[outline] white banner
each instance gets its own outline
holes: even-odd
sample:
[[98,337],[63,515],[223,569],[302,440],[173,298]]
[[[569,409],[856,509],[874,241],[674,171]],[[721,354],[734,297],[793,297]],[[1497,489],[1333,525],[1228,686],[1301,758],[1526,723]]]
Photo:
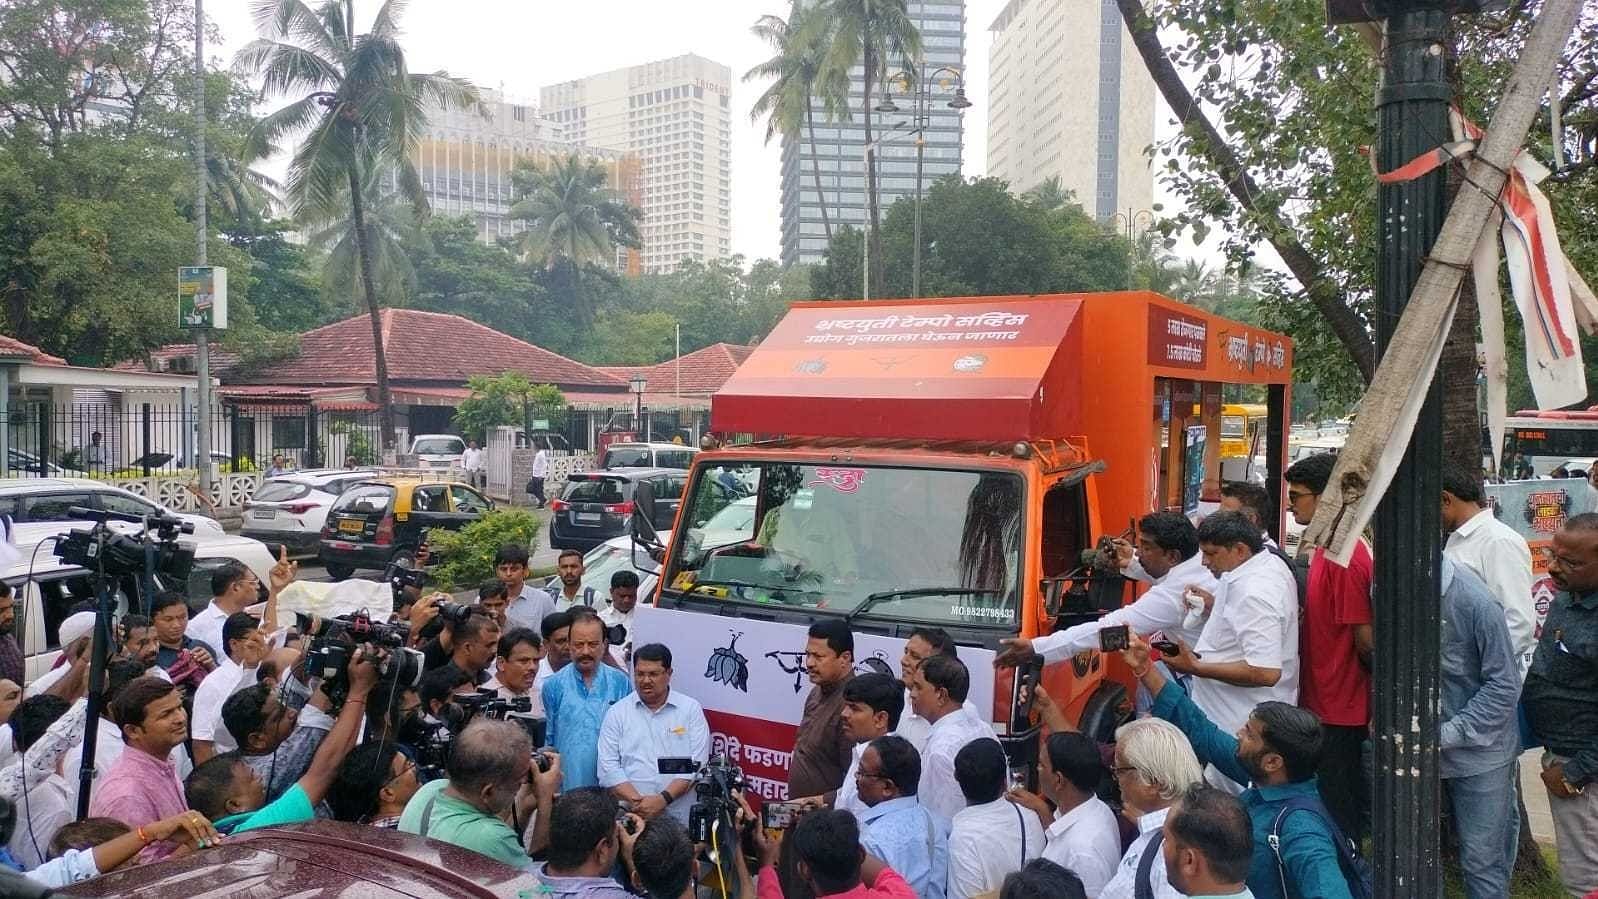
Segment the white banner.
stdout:
[[[806,625],[736,618],[640,605],[635,616],[634,647],[654,642],[665,644],[672,650],[674,675],[671,686],[698,700],[706,710],[797,726],[811,685],[803,667],[807,633]],[[857,633],[855,637],[856,673],[876,670],[898,678],[905,639]],[[994,685],[994,651],[960,646],[958,653],[971,673],[970,698],[979,709],[990,708]]]

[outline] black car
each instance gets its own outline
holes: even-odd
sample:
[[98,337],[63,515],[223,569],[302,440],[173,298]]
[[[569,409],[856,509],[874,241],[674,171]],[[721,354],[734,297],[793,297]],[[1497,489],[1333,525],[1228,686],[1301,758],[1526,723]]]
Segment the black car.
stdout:
[[[632,515],[640,513],[640,506],[650,507],[642,511],[657,530],[669,530],[673,525],[684,491],[688,472],[674,469],[640,468],[576,473],[570,475],[559,498],[551,500],[550,546],[556,549],[575,549],[585,553],[607,540],[629,534]],[[649,485],[641,502],[638,487],[641,482]]]

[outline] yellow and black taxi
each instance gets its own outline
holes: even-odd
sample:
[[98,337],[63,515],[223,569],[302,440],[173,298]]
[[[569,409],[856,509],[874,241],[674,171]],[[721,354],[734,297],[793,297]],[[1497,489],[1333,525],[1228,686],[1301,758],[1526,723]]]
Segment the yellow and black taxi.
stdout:
[[319,557],[334,580],[346,579],[357,569],[387,570],[390,566],[413,567],[430,528],[460,529],[494,508],[493,502],[471,486],[461,483],[398,477],[366,480],[347,489],[331,507],[321,533]]

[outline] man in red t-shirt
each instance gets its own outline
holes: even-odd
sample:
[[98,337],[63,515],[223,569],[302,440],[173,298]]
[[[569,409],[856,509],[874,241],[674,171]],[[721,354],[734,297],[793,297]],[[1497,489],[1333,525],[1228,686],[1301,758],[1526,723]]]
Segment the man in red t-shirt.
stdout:
[[[1318,777],[1323,800],[1343,833],[1357,842],[1367,830],[1370,787],[1362,760],[1362,746],[1367,739],[1370,719],[1370,662],[1373,645],[1371,599],[1373,568],[1370,544],[1361,538],[1347,567],[1326,560],[1323,549],[1315,549],[1311,560],[1301,627],[1300,705],[1315,714],[1323,723],[1324,745]],[[1315,514],[1319,496],[1326,488],[1337,457],[1331,453],[1302,458],[1285,472],[1288,506],[1298,523],[1307,525]]]

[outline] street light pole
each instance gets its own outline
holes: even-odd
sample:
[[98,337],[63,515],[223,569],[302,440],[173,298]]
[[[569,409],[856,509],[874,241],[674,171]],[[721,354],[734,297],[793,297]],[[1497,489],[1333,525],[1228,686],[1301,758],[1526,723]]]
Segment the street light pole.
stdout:
[[640,439],[644,442],[648,442],[649,434],[643,429],[642,412],[642,400],[647,384],[646,378],[641,374],[636,374],[630,379],[629,384],[631,390],[635,396],[634,430],[640,433]]
[[[912,64],[906,66],[899,76],[908,91],[912,90],[912,131],[916,136],[916,156],[915,189],[913,208],[913,243],[912,296],[921,297],[921,209],[924,175],[924,153],[927,130],[930,126],[931,79],[943,75],[952,76],[956,85],[955,94],[947,105],[954,110],[964,110],[972,105],[964,94],[963,77],[959,69],[941,66],[930,73]],[[899,111],[892,99],[891,85],[885,88],[884,101],[875,108],[880,112],[891,113]],[[888,79],[884,85],[890,85],[894,79]]]
[[[196,195],[195,200],[196,244],[196,266],[204,268],[208,263],[207,245],[208,239],[207,204],[208,182],[205,143],[206,115],[205,102],[204,29],[203,0],[194,0],[195,88],[194,94]],[[211,455],[212,420],[208,328],[201,327],[196,330],[197,408],[197,438],[194,453],[201,496],[209,497],[212,484]]]

